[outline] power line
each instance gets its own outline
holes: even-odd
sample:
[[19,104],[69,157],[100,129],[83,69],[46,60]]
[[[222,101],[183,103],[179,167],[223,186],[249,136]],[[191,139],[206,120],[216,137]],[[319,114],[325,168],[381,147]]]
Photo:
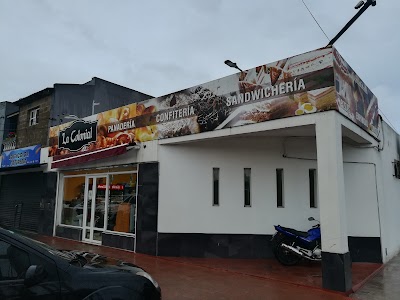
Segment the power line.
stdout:
[[318,26],[321,30],[328,40],[329,42],[330,40],[330,39],[324,31],[314,16],[304,1],[305,0],[302,0],[302,2],[312,17]]

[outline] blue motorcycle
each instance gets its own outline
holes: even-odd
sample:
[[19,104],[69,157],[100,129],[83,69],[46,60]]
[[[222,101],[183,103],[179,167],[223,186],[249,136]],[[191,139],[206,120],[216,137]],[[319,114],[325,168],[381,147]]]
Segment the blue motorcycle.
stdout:
[[318,223],[306,232],[298,231],[294,229],[283,227],[279,225],[274,225],[276,231],[271,240],[273,248],[273,252],[277,260],[282,264],[288,266],[297,264],[302,258],[312,261],[321,261],[321,234],[319,222],[312,217],[309,217],[308,221],[317,221]]

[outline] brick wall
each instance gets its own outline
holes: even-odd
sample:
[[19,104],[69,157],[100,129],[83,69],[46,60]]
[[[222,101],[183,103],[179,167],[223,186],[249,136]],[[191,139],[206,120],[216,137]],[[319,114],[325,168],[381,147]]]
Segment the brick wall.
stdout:
[[[48,137],[49,123],[51,104],[52,96],[47,96],[25,105],[20,106],[20,110],[18,119],[17,134],[17,148],[27,147],[28,146],[40,144],[44,147],[48,145]],[[29,115],[30,111],[35,108],[39,108],[39,113],[38,124],[29,127]]]

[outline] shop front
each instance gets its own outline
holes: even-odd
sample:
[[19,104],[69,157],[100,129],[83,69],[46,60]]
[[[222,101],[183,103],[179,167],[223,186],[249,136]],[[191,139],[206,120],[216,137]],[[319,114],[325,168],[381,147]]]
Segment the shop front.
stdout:
[[157,216],[158,208],[158,162],[137,162],[138,151],[129,151],[124,154],[108,158],[57,169],[58,175],[58,187],[55,217],[54,235],[60,237],[82,241],[87,243],[107,246],[156,255]]
[[27,230],[51,236],[54,218],[54,208],[56,192],[57,175],[53,172],[48,172],[47,167],[47,148],[44,152],[40,144],[26,147],[3,152],[1,156],[0,181],[0,221],[3,226],[15,229]]
[[102,244],[103,238],[107,241],[107,235],[116,234],[132,239],[135,237],[136,221],[137,191],[137,165],[131,166],[124,166],[112,168],[63,172],[61,176],[61,206],[59,212],[59,221],[58,230],[60,233],[61,228],[69,228],[74,230],[78,233],[79,239],[85,242],[97,244]]

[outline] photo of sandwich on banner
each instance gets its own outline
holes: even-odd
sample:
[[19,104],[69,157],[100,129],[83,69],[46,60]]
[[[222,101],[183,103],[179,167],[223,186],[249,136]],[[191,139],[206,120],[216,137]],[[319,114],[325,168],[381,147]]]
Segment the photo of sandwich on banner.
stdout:
[[316,107],[317,111],[325,111],[330,110],[337,109],[336,95],[335,88],[333,87],[326,87],[328,88],[324,88],[311,91],[307,92],[308,100],[309,103]]
[[[256,69],[258,68],[254,68],[249,70],[241,72],[239,76],[239,84],[238,82],[239,89],[241,93],[250,92],[254,90],[258,89],[261,87],[261,83],[259,82],[263,81],[263,76],[259,77]],[[261,73],[264,73],[263,69],[259,69]]]
[[288,61],[288,59],[284,59],[277,62],[274,65],[270,66],[269,71],[271,85],[274,86],[281,77],[284,67],[285,69],[286,64]]
[[254,124],[270,120],[294,116],[295,112],[298,108],[298,103],[296,102],[288,96],[278,98],[265,100],[265,101],[254,103],[239,107],[233,111],[231,115],[222,123],[216,128],[219,129],[233,127],[249,124]]

